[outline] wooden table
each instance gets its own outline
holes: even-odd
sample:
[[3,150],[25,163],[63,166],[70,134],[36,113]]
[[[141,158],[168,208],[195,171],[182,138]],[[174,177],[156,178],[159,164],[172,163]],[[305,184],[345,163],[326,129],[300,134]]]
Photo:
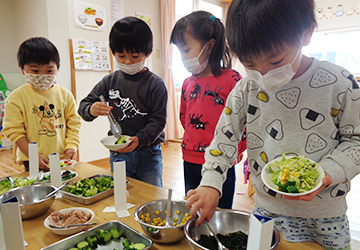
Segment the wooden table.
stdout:
[[[128,178],[130,182],[127,187],[129,194],[127,202],[135,205],[136,206],[128,210],[131,216],[119,219],[115,213],[102,213],[103,209],[108,206],[114,206],[114,195],[89,205],[84,205],[64,198],[56,199],[50,209],[42,216],[32,219],[22,221],[25,241],[28,243],[26,250],[38,250],[46,246],[65,238],[66,236],[60,236],[53,233],[43,225],[45,218],[51,213],[58,210],[66,208],[84,206],[94,211],[95,215],[93,222],[97,222],[99,225],[107,222],[111,220],[118,220],[133,228],[139,232],[143,233],[143,232],[139,224],[134,217],[134,213],[137,207],[148,201],[167,198],[167,190],[130,178]],[[83,179],[98,174],[113,174],[109,171],[87,163],[79,162],[74,166],[73,170],[79,174],[78,179]],[[312,242],[296,243],[289,243],[281,239],[281,242],[277,250],[290,250],[294,249],[299,250],[309,250],[324,249],[317,244]],[[151,249],[166,250],[174,249],[179,250],[190,250],[192,249],[191,245],[186,238],[185,239],[175,244],[158,244],[155,241]],[[182,200],[185,196],[173,193],[172,198]],[[19,176],[27,176],[29,173],[23,173]]]

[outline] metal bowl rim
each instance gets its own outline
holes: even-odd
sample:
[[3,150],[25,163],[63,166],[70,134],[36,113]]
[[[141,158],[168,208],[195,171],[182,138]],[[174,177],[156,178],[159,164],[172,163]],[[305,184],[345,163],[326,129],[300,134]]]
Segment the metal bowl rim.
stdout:
[[[34,184],[30,185],[14,188],[6,192],[0,196],[0,201],[2,201],[3,197],[6,193],[10,194],[19,190],[20,189],[24,189],[40,186],[45,186],[52,187],[55,191],[56,187],[55,186],[47,184]],[[50,197],[42,199],[36,202],[30,203],[24,203],[26,204],[19,203],[20,208],[22,206],[24,206],[38,204],[47,200],[50,200],[55,198],[55,196],[50,196]],[[8,198],[9,199],[16,196],[17,195],[13,195]]]

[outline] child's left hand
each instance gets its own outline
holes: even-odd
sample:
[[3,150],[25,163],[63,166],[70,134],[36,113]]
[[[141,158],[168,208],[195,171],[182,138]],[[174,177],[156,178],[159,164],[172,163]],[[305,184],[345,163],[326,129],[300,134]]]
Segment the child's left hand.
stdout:
[[65,154],[65,158],[68,160],[76,160],[77,153],[76,152],[74,149],[66,149],[64,153]]
[[321,187],[315,191],[311,193],[310,194],[293,197],[294,196],[288,196],[284,195],[283,197],[284,199],[295,200],[311,201],[312,200],[324,189],[328,187],[328,186],[332,184],[332,179],[329,174],[325,172],[325,176],[322,180],[323,183]]
[[117,150],[117,152],[122,153],[126,153],[131,152],[136,149],[139,144],[139,140],[138,137],[134,136],[135,137],[131,137],[127,138],[132,141],[131,142],[127,147]]

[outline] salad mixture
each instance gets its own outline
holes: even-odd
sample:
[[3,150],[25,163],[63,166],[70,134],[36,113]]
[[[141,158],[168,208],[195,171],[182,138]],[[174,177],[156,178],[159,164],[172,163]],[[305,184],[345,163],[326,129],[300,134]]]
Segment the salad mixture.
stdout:
[[273,163],[268,164],[268,171],[270,172],[273,183],[277,185],[277,190],[288,193],[303,193],[308,191],[314,188],[318,183],[318,179],[320,175],[317,169],[318,169],[320,165],[316,163],[312,163],[310,160],[303,156],[296,156],[288,158],[287,159],[283,153],[281,160],[277,160]]
[[[19,177],[15,177],[14,179],[13,177],[14,183],[14,188],[30,185],[34,184],[35,180],[33,177],[25,178]],[[5,179],[0,182],[0,195],[1,195],[6,192],[12,189],[11,183],[10,183],[9,179]]]
[[129,142],[127,140],[128,136],[120,136],[115,143],[116,144],[123,144]]

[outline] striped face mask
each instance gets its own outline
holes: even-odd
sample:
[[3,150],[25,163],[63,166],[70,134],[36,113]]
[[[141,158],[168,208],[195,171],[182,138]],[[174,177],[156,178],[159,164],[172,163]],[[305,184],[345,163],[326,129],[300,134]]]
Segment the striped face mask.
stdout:
[[26,79],[28,84],[29,84],[33,87],[38,90],[45,90],[49,89],[56,84],[56,79],[57,75],[55,74],[33,74],[25,73]]

